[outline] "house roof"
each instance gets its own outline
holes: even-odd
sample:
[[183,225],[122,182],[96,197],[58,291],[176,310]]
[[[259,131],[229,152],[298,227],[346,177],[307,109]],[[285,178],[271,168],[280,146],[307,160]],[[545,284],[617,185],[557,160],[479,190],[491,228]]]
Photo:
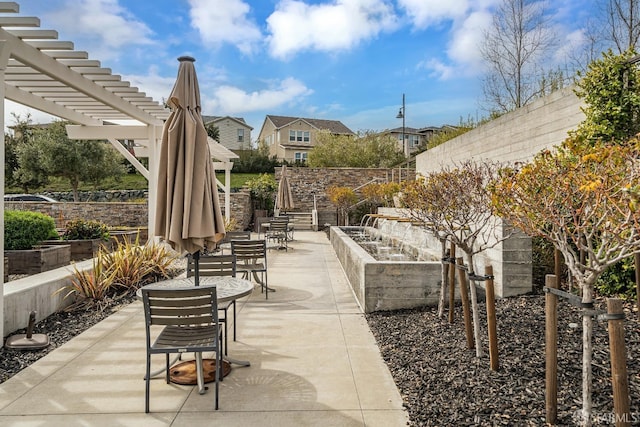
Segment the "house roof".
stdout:
[[[417,134],[421,131],[420,130],[415,128],[410,127],[406,127],[405,126],[404,131],[405,134]],[[391,129],[387,132],[392,133],[401,133],[403,132],[403,128],[402,127],[399,127]]]
[[283,116],[267,115],[266,118],[272,122],[277,129],[279,129],[288,125],[295,121],[301,120],[306,122],[313,127],[319,130],[327,130],[333,134],[341,134],[354,135],[354,132],[352,131],[340,121],[335,120],[331,120],[307,118]]
[[239,117],[223,116],[204,116],[203,114],[203,122],[206,124],[212,122],[217,122],[225,119],[229,119],[235,121],[252,130],[253,130],[253,127],[252,127],[245,122],[244,118]]

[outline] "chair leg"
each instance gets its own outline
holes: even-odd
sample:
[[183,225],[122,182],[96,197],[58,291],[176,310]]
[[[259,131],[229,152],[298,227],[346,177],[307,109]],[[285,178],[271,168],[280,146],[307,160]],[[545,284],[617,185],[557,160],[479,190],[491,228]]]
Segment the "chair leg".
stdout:
[[224,354],[228,356],[228,310],[226,309],[223,311],[225,312],[224,329]]
[[165,370],[166,378],[166,383],[169,384],[170,382],[170,357],[169,353],[167,353],[165,354],[166,358],[166,366]]
[[149,403],[150,383],[150,378],[151,374],[150,369],[151,362],[150,358],[150,354],[147,354],[146,368],[145,385],[145,413],[149,413]]
[[205,394],[206,390],[204,384],[203,362],[202,353],[198,351],[195,355],[196,361],[196,374],[197,378],[198,390],[199,394]]
[[233,307],[233,341],[236,341],[236,301],[235,299],[232,303]]
[[216,361],[215,386],[215,410],[219,410],[219,383],[222,377],[222,369],[221,367],[222,363],[222,359],[220,349],[215,352]]

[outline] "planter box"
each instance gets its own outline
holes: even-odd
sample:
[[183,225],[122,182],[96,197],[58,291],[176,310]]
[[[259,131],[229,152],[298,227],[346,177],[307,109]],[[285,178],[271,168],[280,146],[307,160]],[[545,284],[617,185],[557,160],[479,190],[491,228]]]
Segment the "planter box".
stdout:
[[5,251],[5,256],[8,261],[8,265],[6,271],[10,274],[35,274],[69,265],[71,258],[71,247],[68,243],[64,245],[43,245],[30,250],[13,250]]
[[[124,243],[131,244],[135,243],[136,239],[139,234],[139,230],[110,230],[110,239],[112,248],[116,248],[118,243]],[[140,244],[144,244],[146,242],[141,239],[139,239]]]
[[70,245],[71,249],[71,261],[78,261],[95,257],[98,251],[102,245],[106,245],[108,249],[111,249],[111,242],[107,242],[101,239],[94,239],[90,240],[48,240],[43,242],[43,245]]

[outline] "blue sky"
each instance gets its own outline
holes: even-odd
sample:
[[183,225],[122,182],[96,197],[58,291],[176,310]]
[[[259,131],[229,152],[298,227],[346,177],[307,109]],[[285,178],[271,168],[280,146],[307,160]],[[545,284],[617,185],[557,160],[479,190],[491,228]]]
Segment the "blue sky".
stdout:
[[[100,60],[102,65],[159,101],[167,97],[175,80],[178,66],[177,57],[185,54],[195,57],[204,115],[229,115],[244,118],[253,129],[252,138],[256,139],[267,114],[340,120],[354,131],[387,129],[401,126],[401,120],[396,118],[402,101],[402,93],[406,93],[406,126],[416,128],[458,123],[462,119],[482,117],[486,113],[480,108],[482,65],[477,46],[499,0],[153,0],[20,0],[20,16],[38,16],[41,20],[41,28],[58,30],[60,40],[73,41],[77,50],[88,51],[90,59]],[[549,15],[561,47],[577,48],[582,39],[581,25],[590,13],[583,0],[557,0],[549,3]],[[6,110],[20,113],[21,109],[12,104]],[[32,116],[35,122],[46,120],[34,112]]]

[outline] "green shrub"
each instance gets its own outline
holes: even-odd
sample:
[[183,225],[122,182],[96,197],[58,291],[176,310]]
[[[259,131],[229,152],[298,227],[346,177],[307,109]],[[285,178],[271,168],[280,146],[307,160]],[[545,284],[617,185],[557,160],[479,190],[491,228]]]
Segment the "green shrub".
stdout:
[[610,297],[621,297],[627,299],[635,298],[636,292],[634,257],[629,257],[611,266],[601,274],[596,283],[595,287],[597,291],[601,296]]
[[4,244],[5,250],[27,250],[45,240],[58,237],[55,227],[55,222],[50,216],[35,212],[9,210],[5,210],[4,215],[5,234],[4,235]]
[[83,240],[100,239],[108,241],[110,236],[107,225],[99,221],[78,219],[69,222],[66,224],[65,231],[62,237],[63,240]]
[[250,193],[255,209],[263,209],[272,212],[274,205],[274,198],[278,185],[273,176],[268,174],[262,174],[255,178],[251,179],[246,182],[246,186],[250,189]]

